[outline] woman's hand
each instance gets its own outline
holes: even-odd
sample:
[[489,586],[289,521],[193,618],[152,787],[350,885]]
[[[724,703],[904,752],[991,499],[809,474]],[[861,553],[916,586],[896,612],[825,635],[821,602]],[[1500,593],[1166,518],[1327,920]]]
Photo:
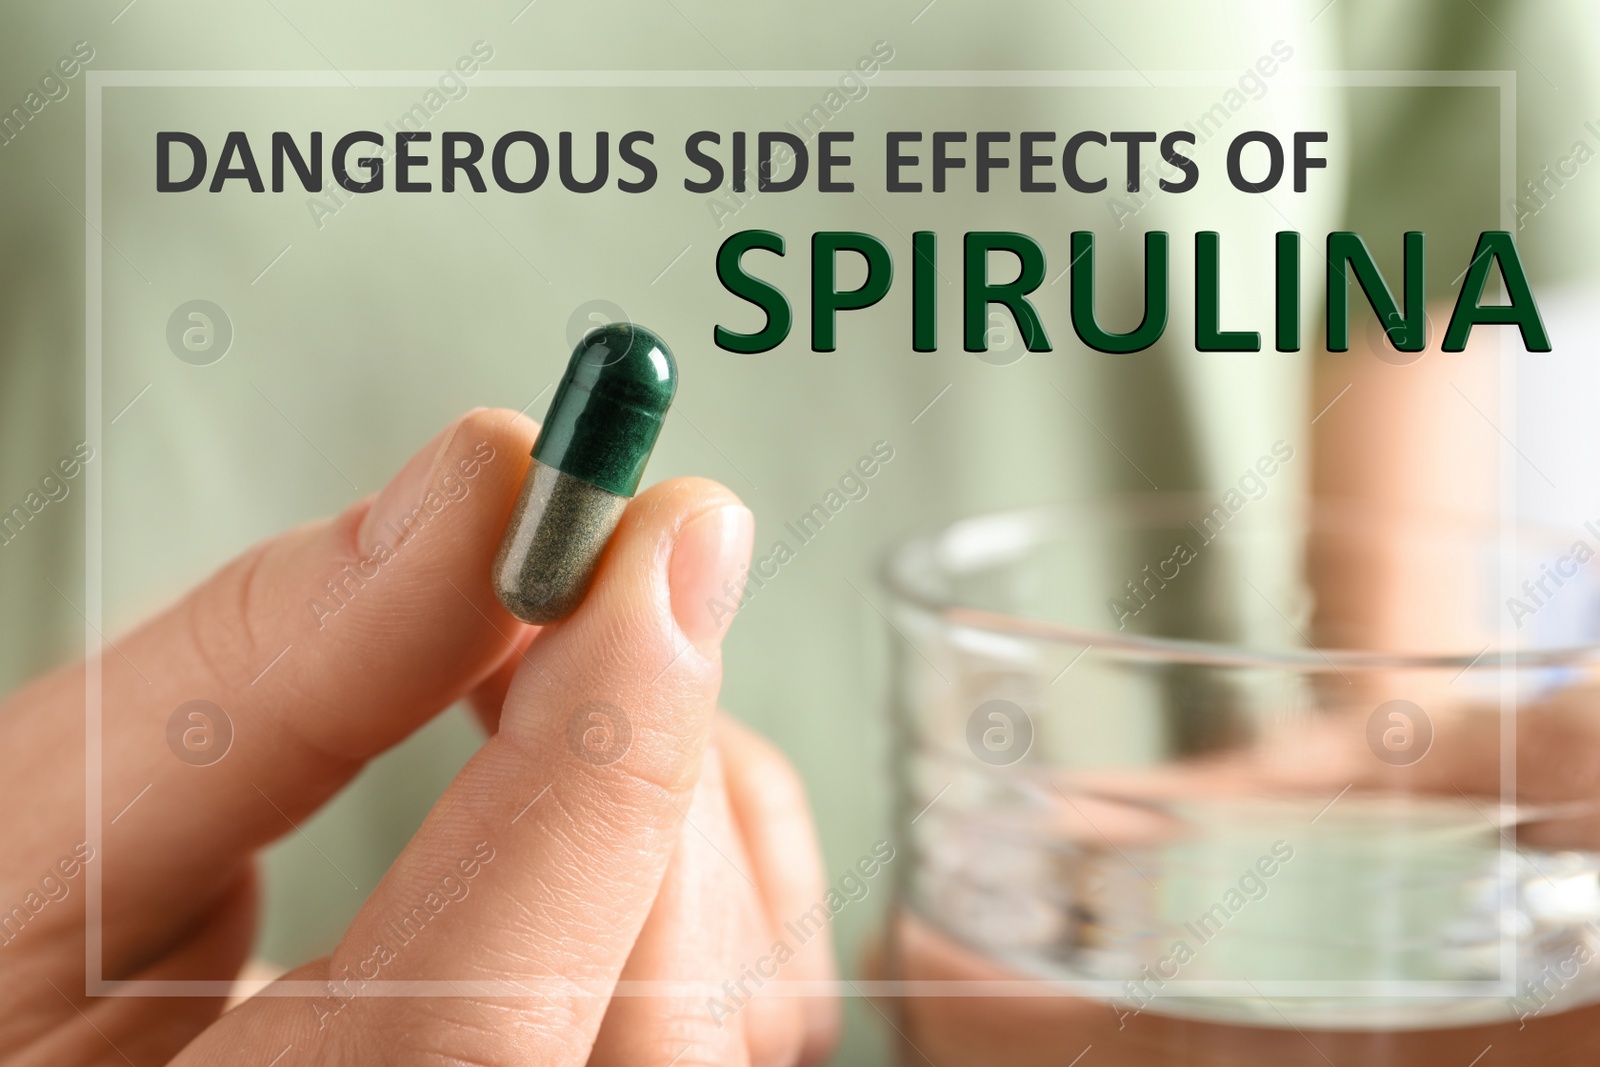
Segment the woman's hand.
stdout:
[[[462,418],[423,449],[375,499],[257,546],[100,656],[29,684],[0,709],[0,794],[7,800],[0,896],[0,1048],[17,1063],[374,1063],[587,1063],[672,1064],[789,1062],[822,1054],[838,1026],[831,1001],[757,996],[735,1015],[713,1019],[706,997],[772,944],[778,924],[821,894],[814,836],[793,771],[759,739],[714,718],[725,620],[707,606],[748,563],[752,517],[725,488],[697,479],[659,484],[630,503],[585,604],[570,618],[536,632],[508,616],[489,591],[490,561],[527,462],[536,427],[515,413],[478,410]],[[331,957],[303,966],[220,1018],[224,998],[208,995],[236,975],[255,933],[254,853],[297,827],[366,763],[453,702],[474,693],[499,728],[467,764],[365,903]],[[821,944],[789,963],[785,978],[830,978],[833,963]],[[86,900],[98,893],[100,921],[86,931]]]

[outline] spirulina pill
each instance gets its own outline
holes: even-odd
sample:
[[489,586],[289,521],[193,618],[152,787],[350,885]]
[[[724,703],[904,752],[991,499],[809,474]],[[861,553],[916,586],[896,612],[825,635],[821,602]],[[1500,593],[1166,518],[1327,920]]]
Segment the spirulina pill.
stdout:
[[651,330],[629,323],[613,323],[590,332],[577,344],[555,392],[532,452],[532,460],[493,565],[492,582],[497,598],[515,616],[528,623],[546,624],[569,615],[585,597],[601,555],[639,483],[677,386],[676,362],[666,344]]

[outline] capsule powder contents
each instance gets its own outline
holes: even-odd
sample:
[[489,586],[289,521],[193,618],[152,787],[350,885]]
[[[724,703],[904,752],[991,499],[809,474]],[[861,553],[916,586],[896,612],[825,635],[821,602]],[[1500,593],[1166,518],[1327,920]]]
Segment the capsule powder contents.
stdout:
[[640,479],[676,390],[676,362],[664,342],[650,330],[628,323],[613,323],[590,332],[577,344],[553,397],[532,453],[532,460],[493,565],[492,584],[501,603],[520,620],[537,624],[552,622],[573,612],[586,593],[601,555]]

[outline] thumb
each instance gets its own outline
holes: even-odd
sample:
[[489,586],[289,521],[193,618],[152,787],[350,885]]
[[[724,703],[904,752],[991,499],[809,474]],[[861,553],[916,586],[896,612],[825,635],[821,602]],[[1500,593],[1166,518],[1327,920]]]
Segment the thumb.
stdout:
[[356,918],[319,980],[287,982],[226,1017],[188,1052],[208,1056],[261,1043],[316,1048],[315,1061],[360,1060],[400,1039],[469,1062],[584,1063],[614,985],[651,906],[685,817],[713,720],[721,675],[720,644],[729,617],[727,583],[738,581],[749,561],[754,519],[728,490],[704,480],[686,479],[658,485],[632,502],[608,548],[590,594],[575,615],[540,632],[511,685],[498,732],[466,765]]

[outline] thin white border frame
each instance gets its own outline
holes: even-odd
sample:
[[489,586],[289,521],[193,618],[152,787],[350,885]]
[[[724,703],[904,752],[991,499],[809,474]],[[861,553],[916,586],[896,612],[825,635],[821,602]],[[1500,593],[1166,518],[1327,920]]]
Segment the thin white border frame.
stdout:
[[[438,71],[273,71],[87,70],[85,86],[85,408],[87,441],[102,456],[103,290],[103,91],[109,88],[425,88],[437,82]],[[1516,997],[1516,940],[1502,920],[1500,980],[1465,982],[1361,981],[1218,981],[1176,978],[1165,983],[1156,999],[1207,997]],[[1516,71],[1301,71],[1274,84],[1289,88],[1414,87],[1495,88],[1499,93],[1499,228],[1512,232],[1516,157]],[[881,88],[1195,88],[1235,86],[1238,71],[882,71],[873,80]],[[640,71],[484,71],[473,80],[480,87],[533,88],[787,88],[835,86],[839,71]],[[1032,979],[948,981],[768,980],[763,991],[790,996],[863,996],[1064,997],[1127,1001],[1126,982]],[[102,864],[86,864],[86,996],[225,997],[243,992],[270,996],[327,997],[335,993],[328,981],[106,980],[103,976]],[[554,983],[565,994],[602,996],[718,995],[722,990],[708,982],[624,981],[611,985],[554,979],[538,983],[372,979],[354,995],[527,997]],[[103,650],[102,462],[85,468],[85,648]],[[103,713],[101,655],[86,655],[85,840],[103,858],[101,717]],[[1500,449],[1502,595],[1516,595],[1515,577],[1506,562],[1515,558],[1516,458],[1508,441]],[[1501,672],[1501,809],[1515,803],[1515,687],[1509,672]],[[1499,425],[1515,437],[1516,375],[1501,339]],[[1515,848],[1501,835],[1501,874],[1515,871]],[[1499,612],[1501,647],[1511,647],[1515,632],[1508,615]],[[1502,904],[1503,920],[1515,907],[1514,895]]]

